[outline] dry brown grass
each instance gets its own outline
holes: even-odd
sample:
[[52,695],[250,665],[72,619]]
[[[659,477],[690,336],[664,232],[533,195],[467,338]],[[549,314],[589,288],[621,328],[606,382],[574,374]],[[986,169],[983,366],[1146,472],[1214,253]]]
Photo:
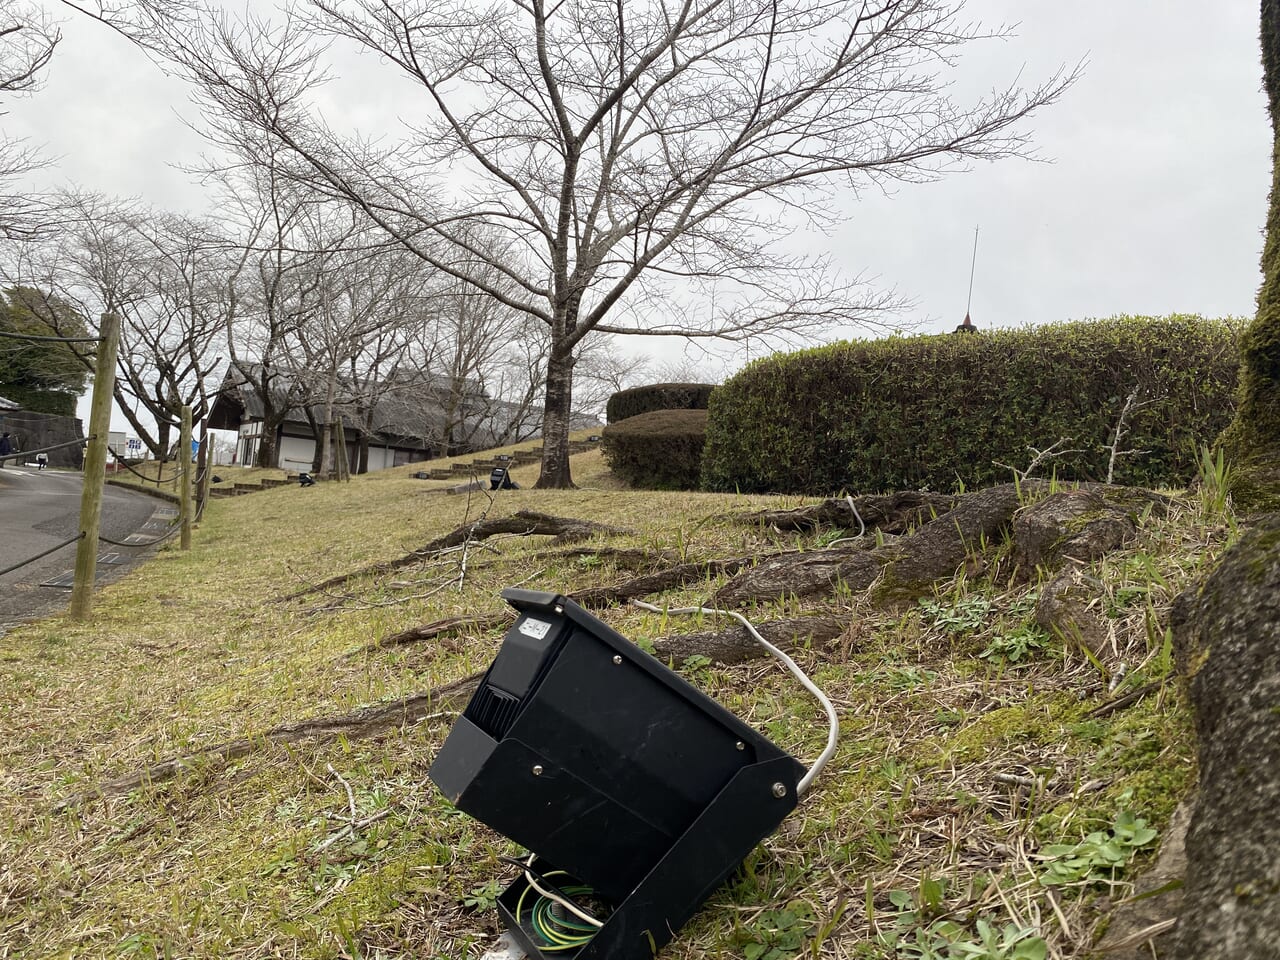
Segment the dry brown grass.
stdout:
[[[351,584],[335,595],[272,602],[302,585],[410,550],[484,511],[511,512],[521,508],[598,520],[634,531],[609,542],[696,558],[737,555],[774,544],[780,537],[724,516],[794,499],[620,491],[596,452],[574,457],[575,492],[505,491],[491,507],[486,495],[446,496],[436,484],[409,478],[417,464],[338,484],[286,488],[211,503],[188,554],[168,545],[136,573],[102,592],[89,625],[53,617],[7,635],[0,669],[6,736],[0,743],[0,956],[471,957],[496,934],[495,914],[463,905],[468,895],[509,871],[496,859],[509,843],[447,806],[425,777],[452,715],[366,739],[317,741],[265,748],[237,760],[203,762],[169,782],[55,813],[58,800],[150,764],[283,723],[337,713],[425,690],[485,667],[501,637],[497,631],[370,651],[369,642],[426,621],[501,608],[497,590],[516,582],[562,593],[625,578],[609,561],[549,556],[542,538],[506,538],[471,553],[465,583],[453,559]],[[956,580],[936,587],[940,606],[982,596],[989,608],[972,629],[948,633],[918,609],[875,611],[859,597],[839,596],[822,605],[848,618],[849,627],[836,649],[798,651],[798,658],[835,700],[844,722],[838,755],[815,791],[663,954],[676,960],[734,955],[766,935],[773,904],[806,904],[814,917],[806,948],[816,958],[894,957],[878,938],[900,916],[890,891],[916,892],[923,877],[946,880],[948,914],[1037,927],[1055,958],[1079,957],[1097,922],[1096,899],[1109,885],[1045,892],[1034,855],[1044,843],[1074,840],[1128,808],[1162,824],[1194,773],[1185,715],[1173,685],[1101,720],[1086,716],[1109,692],[1097,664],[1051,641],[1016,666],[977,656],[1025,624],[1027,585]],[[1230,531],[1221,520],[1186,508],[1167,520],[1149,520],[1134,547],[1095,566],[1114,633],[1113,660],[1128,670],[1117,693],[1169,675],[1160,622],[1173,596],[1219,552]],[[800,758],[815,757],[825,736],[820,710],[774,664],[758,662],[729,667],[674,665]],[[678,631],[682,625],[631,608],[604,614],[618,630],[639,641]],[[357,834],[329,842],[351,815],[341,776],[352,788],[358,817],[381,816]],[[705,600],[715,583],[663,595],[670,604]],[[754,611],[761,619],[798,609],[789,601]],[[534,466],[514,473],[528,487],[537,475]]]

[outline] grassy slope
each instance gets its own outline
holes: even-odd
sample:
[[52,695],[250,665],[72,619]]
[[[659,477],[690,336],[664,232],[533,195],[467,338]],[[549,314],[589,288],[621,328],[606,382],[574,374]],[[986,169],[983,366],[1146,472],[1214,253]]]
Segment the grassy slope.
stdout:
[[[604,561],[547,557],[548,543],[508,537],[474,552],[461,590],[454,558],[307,600],[271,602],[302,584],[402,553],[456,526],[488,503],[431,492],[444,485],[408,479],[412,466],[306,490],[290,487],[212,503],[187,555],[168,546],[130,578],[103,591],[89,626],[51,618],[8,635],[0,655],[0,805],[0,956],[472,956],[497,933],[495,913],[482,907],[510,844],[447,806],[425,777],[452,715],[374,738],[267,748],[233,763],[204,763],[174,781],[55,815],[57,799],[159,760],[273,726],[418,692],[484,667],[501,639],[497,632],[352,654],[377,638],[440,617],[499,609],[498,589],[515,583],[564,592],[628,577]],[[1128,808],[1162,825],[1194,773],[1187,718],[1174,685],[1102,720],[1083,716],[1108,694],[1096,664],[1050,640],[1021,665],[978,654],[1027,636],[1028,587],[959,579],[936,588],[942,618],[914,609],[877,612],[851,596],[827,604],[849,617],[849,630],[832,648],[800,651],[798,658],[837,703],[844,727],[838,755],[813,794],[666,951],[671,960],[717,956],[785,943],[790,919],[767,908],[792,902],[814,957],[892,957],[876,937],[902,918],[900,891],[916,891],[922,878],[944,879],[956,917],[1038,927],[1055,957],[1079,956],[1096,919],[1088,904],[1106,886],[1059,890],[1057,911],[1038,882],[1034,853],[1043,843],[1074,842]],[[706,558],[772,547],[779,536],[722,516],[791,499],[619,491],[595,452],[575,457],[576,492],[504,491],[495,513],[525,507],[625,526],[636,532],[613,543]],[[1136,546],[1095,566],[1115,630],[1115,657],[1129,668],[1118,693],[1171,671],[1158,619],[1174,595],[1222,549],[1227,520],[1191,502],[1168,521],[1148,521]],[[685,664],[685,674],[802,758],[816,756],[825,734],[820,711],[776,665],[766,661],[725,668]],[[693,627],[631,609],[604,614],[625,635],[641,640]],[[389,811],[361,833],[320,848],[349,816],[348,783],[358,817]],[[712,584],[663,596],[672,604],[706,599]],[[765,620],[789,604],[748,613]],[[528,485],[537,473],[532,466],[514,475]]]

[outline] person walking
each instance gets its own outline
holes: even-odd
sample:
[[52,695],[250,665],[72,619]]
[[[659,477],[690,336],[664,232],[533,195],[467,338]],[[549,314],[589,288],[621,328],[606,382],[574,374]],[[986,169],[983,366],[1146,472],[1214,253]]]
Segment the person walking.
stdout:
[[5,466],[4,456],[14,452],[10,432],[4,432],[0,439],[0,469]]

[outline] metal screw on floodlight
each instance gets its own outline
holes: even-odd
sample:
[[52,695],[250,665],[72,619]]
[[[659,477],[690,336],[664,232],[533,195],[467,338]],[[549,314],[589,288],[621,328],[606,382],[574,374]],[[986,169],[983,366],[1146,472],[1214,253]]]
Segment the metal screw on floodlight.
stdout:
[[532,768],[532,772],[534,776],[539,776],[543,773],[543,769],[542,765],[534,765]]
[[745,745],[743,741],[737,741],[735,744],[735,748],[739,751],[745,750]]
[[772,785],[772,795],[776,798],[781,798],[786,796],[787,791],[785,786],[782,782],[777,782]]
[[616,665],[621,665],[623,662],[623,658],[619,655],[613,655],[612,662]]

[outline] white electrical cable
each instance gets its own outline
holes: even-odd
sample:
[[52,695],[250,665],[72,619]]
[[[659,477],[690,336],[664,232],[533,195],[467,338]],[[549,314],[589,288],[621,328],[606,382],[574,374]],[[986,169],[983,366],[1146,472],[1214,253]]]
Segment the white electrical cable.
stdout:
[[690,607],[665,609],[637,600],[631,600],[634,605],[652,612],[671,614],[724,614],[737,620],[745,627],[752,637],[793,673],[802,684],[822,705],[828,717],[829,729],[825,748],[797,785],[797,795],[802,796],[808,789],[835,753],[839,732],[839,721],[834,706],[825,694],[786,653],[765,639],[745,617],[733,611],[702,607]]
[[[597,928],[603,927],[603,922],[583,911],[564,898],[542,888],[538,883],[530,870],[525,870],[526,883],[539,895],[558,904],[585,922]],[[536,854],[530,856],[526,866],[532,867],[536,859]]]

